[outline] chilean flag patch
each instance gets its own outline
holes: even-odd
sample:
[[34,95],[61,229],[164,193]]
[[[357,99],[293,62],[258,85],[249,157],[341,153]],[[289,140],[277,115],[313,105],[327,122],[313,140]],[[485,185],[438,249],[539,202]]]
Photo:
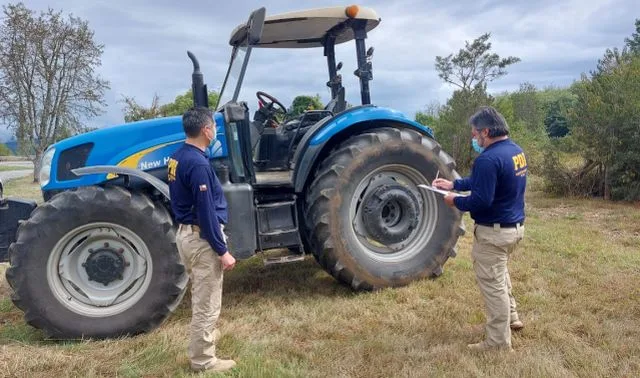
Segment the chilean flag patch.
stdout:
[[199,185],[199,190],[202,191],[207,191],[207,185],[205,184],[201,184],[203,185]]

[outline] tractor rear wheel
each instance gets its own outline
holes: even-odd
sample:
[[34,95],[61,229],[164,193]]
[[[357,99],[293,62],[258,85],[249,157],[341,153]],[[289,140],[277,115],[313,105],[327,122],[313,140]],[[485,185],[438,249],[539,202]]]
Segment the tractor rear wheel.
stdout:
[[36,208],[29,219],[19,227],[16,241],[9,249],[11,266],[5,274],[14,291],[12,299],[16,306],[23,310],[28,323],[45,331],[48,336],[61,339],[84,338],[105,338],[132,335],[150,331],[163,322],[179,304],[186,290],[188,279],[175,245],[175,232],[172,220],[166,209],[150,200],[147,196],[120,188],[87,187],[60,193],[44,204]]
[[455,246],[464,229],[460,212],[447,206],[441,195],[418,188],[420,184],[430,184],[436,176],[452,180],[459,177],[453,159],[440,149],[440,145],[430,138],[411,130],[386,127],[368,130],[364,133],[353,136],[336,147],[319,166],[307,193],[305,220],[311,247],[318,262],[339,281],[357,290],[369,290],[392,286],[402,286],[421,278],[441,275],[443,265],[449,257],[455,256]]

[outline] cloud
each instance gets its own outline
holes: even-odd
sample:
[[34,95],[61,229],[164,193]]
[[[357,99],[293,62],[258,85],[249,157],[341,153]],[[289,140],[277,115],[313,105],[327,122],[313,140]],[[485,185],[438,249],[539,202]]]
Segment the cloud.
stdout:
[[[519,56],[523,61],[508,68],[510,74],[488,85],[491,93],[517,89],[522,82],[529,81],[541,87],[549,85],[567,85],[579,78],[581,73],[593,69],[606,48],[622,46],[624,39],[632,33],[634,18],[639,16],[637,0],[508,1],[504,0],[429,2],[419,0],[377,1],[361,2],[375,9],[382,19],[380,26],[369,34],[366,45],[375,47],[371,88],[373,102],[398,109],[411,116],[432,101],[444,103],[454,89],[439,79],[434,68],[435,57],[457,52],[464,44],[486,32],[491,32],[494,50],[502,56]],[[109,105],[105,114],[91,121],[96,126],[123,122],[121,95],[133,96],[142,103],[149,104],[155,92],[167,102],[190,87],[191,66],[185,51],[192,50],[199,58],[209,89],[216,89],[221,85],[230,53],[228,41],[232,28],[246,20],[251,10],[262,6],[265,2],[244,0],[220,2],[153,0],[125,1],[121,0],[105,1],[67,0],[54,6],[88,20],[97,40],[105,46],[100,75],[112,84],[105,97]],[[242,94],[254,111],[256,105],[255,91],[264,90],[288,105],[297,94],[320,94],[326,103],[328,96],[326,63],[321,50],[254,50]],[[353,43],[337,47],[337,58],[345,63],[342,72],[349,102],[359,104],[359,84],[353,74],[356,64]],[[273,0],[267,7],[267,14],[318,7],[318,3],[289,0]],[[50,2],[43,0],[31,0],[27,6],[44,10]],[[321,6],[345,5],[343,1],[324,1]]]

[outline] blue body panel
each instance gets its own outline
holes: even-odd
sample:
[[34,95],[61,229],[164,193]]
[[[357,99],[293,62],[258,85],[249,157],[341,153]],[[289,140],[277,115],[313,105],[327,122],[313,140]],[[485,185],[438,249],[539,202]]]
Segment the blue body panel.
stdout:
[[[52,164],[50,182],[42,188],[44,191],[68,189],[83,186],[99,184],[112,178],[105,174],[89,175],[66,181],[57,181],[56,176],[60,153],[69,148],[88,143],[95,144],[84,166],[107,165],[116,165],[148,171],[167,167],[167,158],[182,145],[185,139],[180,116],[176,116],[142,121],[108,127],[66,139],[53,145],[56,149]],[[338,133],[354,125],[369,121],[386,121],[397,122],[433,137],[432,129],[410,119],[400,112],[387,108],[369,105],[346,110],[312,132],[307,142],[309,147],[314,150],[318,149]],[[211,159],[228,157],[228,148],[225,131],[223,114],[217,112],[215,116],[217,127],[217,140],[208,152]],[[310,157],[312,164],[316,156]]]
[[312,146],[323,144],[336,134],[355,124],[367,121],[393,121],[400,122],[428,134],[429,136],[433,137],[433,133],[432,129],[413,120],[407,117],[402,113],[388,108],[372,106],[368,106],[355,109],[351,111],[347,111],[331,120],[320,130],[313,136],[309,143]]
[[[72,188],[97,184],[103,182],[108,179],[106,174],[82,176],[74,180],[62,181],[56,181],[57,168],[60,153],[67,149],[87,143],[95,144],[87,159],[85,166],[104,165],[121,165],[146,171],[159,168],[166,167],[168,157],[183,144],[185,137],[182,126],[182,116],[176,116],[142,121],[107,127],[69,138],[52,145],[56,150],[52,163],[50,182],[42,189],[46,191]],[[217,125],[217,140],[207,153],[212,159],[226,157],[228,153],[224,127],[224,119],[222,113],[215,113],[215,118]]]

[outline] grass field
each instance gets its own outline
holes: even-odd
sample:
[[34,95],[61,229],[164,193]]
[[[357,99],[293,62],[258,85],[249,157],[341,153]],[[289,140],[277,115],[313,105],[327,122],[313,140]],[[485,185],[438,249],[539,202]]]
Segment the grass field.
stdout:
[[33,170],[33,167],[25,166],[0,166],[0,172],[10,171],[25,170]]
[[[309,258],[304,262],[288,266],[264,267],[260,257],[241,262],[234,271],[225,275],[223,307],[219,324],[223,335],[218,350],[219,356],[235,358],[239,366],[225,376],[250,377],[423,377],[427,376],[568,377],[631,377],[640,375],[640,209],[637,204],[613,204],[595,200],[552,199],[530,190],[527,205],[528,217],[524,244],[510,262],[510,270],[521,318],[525,323],[525,329],[513,337],[514,353],[472,354],[465,349],[467,343],[481,341],[484,310],[471,266],[470,253],[471,233],[461,239],[458,257],[447,262],[444,274],[437,279],[417,282],[407,287],[371,293],[354,293],[340,285]],[[0,375],[24,377],[101,376],[137,377],[190,376],[185,350],[188,341],[189,297],[185,299],[174,316],[154,332],[134,338],[107,341],[59,342],[44,340],[42,334],[24,323],[21,312],[10,303],[6,281],[0,289]],[[37,188],[24,179],[7,185],[7,194],[40,196]],[[467,229],[471,228],[471,220],[466,216]]]

